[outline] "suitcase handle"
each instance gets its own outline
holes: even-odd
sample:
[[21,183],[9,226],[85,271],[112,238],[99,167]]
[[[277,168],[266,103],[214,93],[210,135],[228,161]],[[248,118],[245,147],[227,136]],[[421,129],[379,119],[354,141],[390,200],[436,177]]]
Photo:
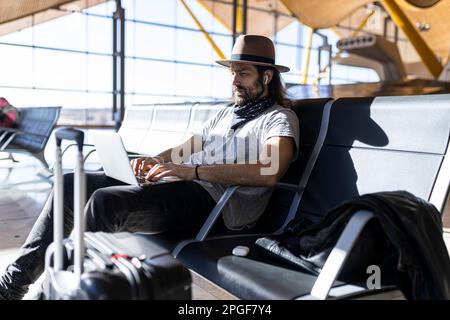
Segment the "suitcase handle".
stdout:
[[73,234],[75,251],[74,264],[75,274],[79,280],[83,271],[84,251],[84,211],[86,187],[85,176],[83,168],[83,154],[82,154],[84,139],[84,133],[78,129],[70,128],[62,128],[55,131],[56,145],[56,157],[54,169],[54,262],[54,267],[55,271],[62,270],[63,264],[63,227],[64,222],[63,201],[63,191],[64,185],[62,167],[62,159],[61,144],[62,140],[67,140],[76,141],[78,148],[77,160],[75,168],[74,179],[74,229]]
[[84,132],[70,127],[65,127],[67,128],[61,128],[55,131],[55,133],[56,143],[59,148],[61,145],[61,141],[64,140],[71,140],[76,142],[78,147],[78,151],[82,151],[84,140]]

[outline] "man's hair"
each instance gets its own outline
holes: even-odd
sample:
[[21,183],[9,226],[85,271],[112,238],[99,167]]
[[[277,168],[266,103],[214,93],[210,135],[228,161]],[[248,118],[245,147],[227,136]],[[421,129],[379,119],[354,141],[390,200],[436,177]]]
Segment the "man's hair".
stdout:
[[259,76],[259,80],[262,84],[263,73],[267,70],[273,70],[273,75],[272,79],[268,85],[268,95],[274,99],[280,106],[285,106],[286,102],[286,92],[283,84],[281,79],[280,72],[276,69],[272,67],[263,66],[255,65],[258,71]]

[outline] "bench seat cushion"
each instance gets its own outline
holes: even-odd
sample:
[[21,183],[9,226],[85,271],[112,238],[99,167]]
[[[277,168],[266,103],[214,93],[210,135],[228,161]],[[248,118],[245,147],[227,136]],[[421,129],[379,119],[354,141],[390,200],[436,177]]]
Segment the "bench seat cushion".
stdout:
[[[185,265],[236,296],[242,299],[294,299],[309,294],[317,277],[281,261],[275,260],[260,251],[254,244],[258,236],[236,236],[231,238],[209,239],[205,241],[188,244],[180,253],[177,258]],[[239,245],[250,247],[249,253],[245,258],[232,255],[233,248]],[[336,282],[334,286],[342,286],[343,282]]]

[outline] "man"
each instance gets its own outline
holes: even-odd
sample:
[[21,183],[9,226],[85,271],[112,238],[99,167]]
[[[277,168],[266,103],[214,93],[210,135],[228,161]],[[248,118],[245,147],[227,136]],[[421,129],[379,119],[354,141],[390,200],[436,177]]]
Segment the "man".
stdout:
[[[252,226],[263,212],[269,200],[273,185],[279,180],[298,153],[298,121],[294,112],[282,106],[284,97],[279,73],[289,71],[287,67],[275,65],[275,50],[271,40],[263,36],[245,35],[237,39],[230,60],[216,61],[231,70],[234,104],[223,109],[204,126],[201,141],[195,136],[180,146],[166,150],[157,156],[140,158],[131,162],[136,175],[144,175],[147,180],[156,181],[166,176],[178,176],[182,181],[138,187],[130,186],[99,173],[87,175],[87,192],[88,200],[85,210],[87,231],[124,232],[161,232],[185,230],[198,231],[228,185],[240,185],[223,212],[223,218],[226,226],[231,229],[239,229]],[[0,296],[4,299],[21,299],[28,289],[29,284],[33,283],[43,271],[45,251],[52,240],[52,196],[50,196],[17,259],[7,267],[5,274],[0,279]],[[72,228],[73,206],[73,174],[64,176],[64,203],[65,237],[69,236]],[[184,161],[179,157],[181,150]],[[200,148],[190,148],[200,144]]]

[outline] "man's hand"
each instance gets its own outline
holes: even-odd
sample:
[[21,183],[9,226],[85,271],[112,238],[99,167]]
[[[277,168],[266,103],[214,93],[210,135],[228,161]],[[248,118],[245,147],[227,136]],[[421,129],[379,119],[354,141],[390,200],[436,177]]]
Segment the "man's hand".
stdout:
[[144,179],[151,181],[157,181],[164,177],[169,176],[176,176],[184,180],[195,180],[195,167],[185,166],[187,165],[181,165],[175,164],[170,162],[170,163],[159,164],[155,164],[150,170]]
[[149,170],[155,165],[161,162],[161,160],[155,157],[142,157],[131,160],[130,162],[133,169],[134,174],[137,175],[142,175],[148,173]]

